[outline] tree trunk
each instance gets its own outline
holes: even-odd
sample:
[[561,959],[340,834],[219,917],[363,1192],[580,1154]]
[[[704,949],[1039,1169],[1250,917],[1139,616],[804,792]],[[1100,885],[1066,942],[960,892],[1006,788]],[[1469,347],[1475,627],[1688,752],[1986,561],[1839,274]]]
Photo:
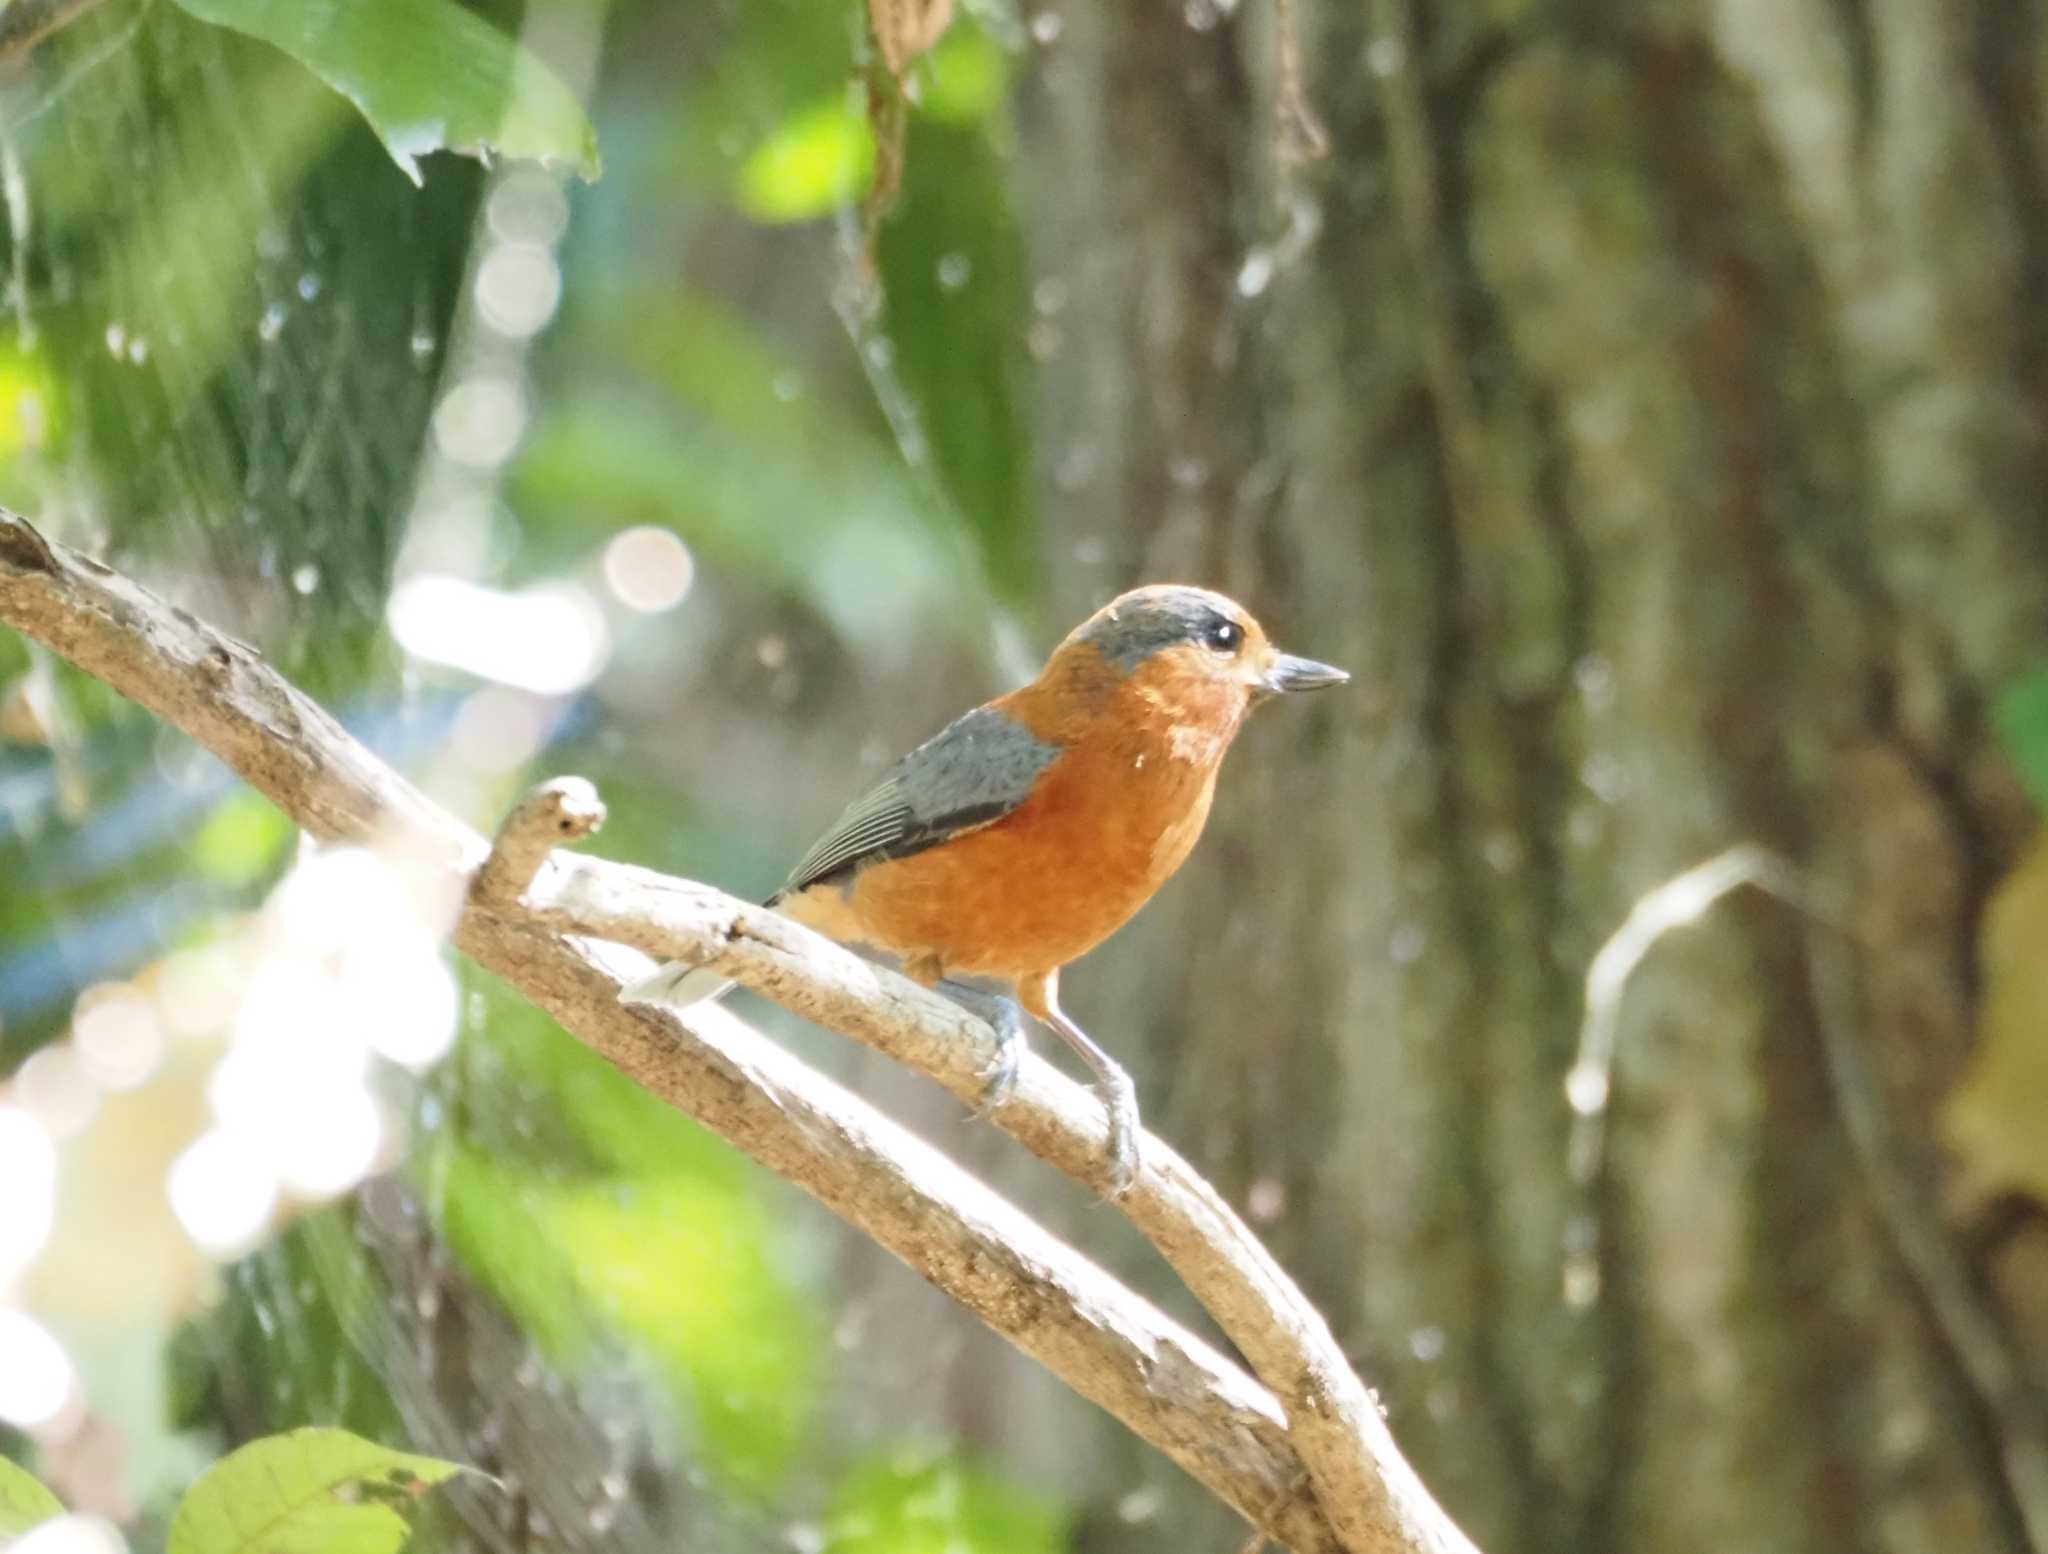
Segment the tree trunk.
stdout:
[[[1403,0],[1295,9],[1308,90],[1334,154],[1289,164],[1275,6],[1139,3],[1066,7],[1038,46],[1021,136],[1058,612],[1067,619],[1140,577],[1208,581],[1245,598],[1284,644],[1354,669],[1351,688],[1263,712],[1243,743],[1196,862],[1129,935],[1069,976],[1067,1005],[1133,1064],[1149,1119],[1260,1216],[1376,1385],[1423,1476],[1488,1550],[2016,1550],[2028,1547],[1994,1428],[1898,1254],[1842,1120],[1809,973],[1834,932],[1782,904],[1738,897],[1651,954],[1624,1001],[1605,1172],[1589,1194],[1571,1185],[1566,1095],[1589,959],[1643,891],[1739,840],[1782,851],[1850,910],[1855,1020],[1838,1034],[1881,1075],[1915,1190],[1936,1201],[1931,1113],[1969,1051],[1974,926],[2026,816],[1987,733],[1985,704],[2039,646],[2048,590],[2044,523],[2042,55],[2034,7],[1995,0],[1711,0],[1470,8]],[[1227,1531],[1182,1508],[1103,1541],[1226,1547]],[[1116,1446],[1103,1482],[1123,1495],[1150,1467]]]

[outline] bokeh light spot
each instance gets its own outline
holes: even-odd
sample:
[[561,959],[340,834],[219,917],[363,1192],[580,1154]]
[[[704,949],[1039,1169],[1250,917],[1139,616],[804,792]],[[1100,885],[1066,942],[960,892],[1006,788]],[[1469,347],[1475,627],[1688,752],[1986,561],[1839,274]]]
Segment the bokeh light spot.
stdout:
[[235,1010],[243,973],[239,957],[224,943],[179,950],[164,963],[153,986],[158,1010],[165,1027],[176,1037],[193,1039],[218,1035],[229,1024]]
[[460,992],[454,974],[435,951],[422,941],[409,948],[358,949],[346,956],[341,972],[342,986],[361,1000],[356,1012],[371,1047],[388,1060],[416,1070],[427,1068],[446,1055],[454,1041],[459,1024]]
[[124,1090],[140,1087],[155,1071],[164,1055],[165,1037],[151,1002],[130,985],[113,983],[90,988],[80,995],[73,1022],[73,1039],[86,1072],[105,1089]]
[[172,1163],[167,1185],[172,1208],[185,1232],[199,1247],[217,1256],[232,1256],[252,1246],[266,1225],[279,1197],[279,1181],[268,1160],[241,1138],[219,1129],[204,1134]]
[[22,1311],[0,1307],[0,1421],[30,1431],[55,1419],[73,1399],[78,1384],[75,1369],[63,1346],[46,1328]]
[[561,298],[561,274],[551,253],[545,247],[521,242],[501,243],[486,256],[479,267],[476,284],[477,307],[483,316],[499,333],[513,339],[526,339],[539,332],[552,318]]
[[385,1132],[377,1104],[367,1089],[359,1086],[331,1093],[322,1106],[304,1111],[278,1158],[285,1184],[302,1196],[314,1198],[334,1197],[357,1184],[373,1169]]
[[640,613],[658,613],[675,607],[688,593],[695,579],[695,560],[682,540],[666,528],[641,526],[620,531],[606,546],[602,564],[606,583],[620,602]]
[[387,614],[393,634],[407,651],[423,659],[544,695],[561,695],[579,690],[596,677],[609,657],[610,644],[601,613],[584,590],[566,584],[511,594],[450,577],[429,575],[410,578],[394,591]]
[[487,470],[503,463],[517,447],[527,425],[528,410],[524,393],[518,382],[495,376],[477,375],[454,385],[436,409],[431,420],[435,439],[440,452],[455,463]]
[[73,1514],[56,1518],[42,1524],[8,1546],[8,1554],[128,1554],[128,1544],[118,1528],[102,1517],[86,1514]]
[[33,1261],[45,1245],[54,1223],[57,1158],[53,1139],[38,1120],[20,1107],[0,1106],[0,1291],[4,1291]]
[[29,1057],[14,1076],[13,1100],[42,1126],[53,1140],[75,1137],[89,1124],[98,1108],[101,1088],[85,1070],[75,1047],[67,1041],[45,1047]]

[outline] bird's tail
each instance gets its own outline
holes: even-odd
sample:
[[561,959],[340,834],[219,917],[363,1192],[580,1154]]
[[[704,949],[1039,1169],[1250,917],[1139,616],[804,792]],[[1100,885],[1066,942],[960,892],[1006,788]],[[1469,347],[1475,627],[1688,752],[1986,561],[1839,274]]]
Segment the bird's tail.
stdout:
[[714,970],[680,961],[672,961],[661,966],[656,971],[623,989],[620,995],[622,1002],[680,1008],[720,999],[736,985],[731,979],[723,977]]

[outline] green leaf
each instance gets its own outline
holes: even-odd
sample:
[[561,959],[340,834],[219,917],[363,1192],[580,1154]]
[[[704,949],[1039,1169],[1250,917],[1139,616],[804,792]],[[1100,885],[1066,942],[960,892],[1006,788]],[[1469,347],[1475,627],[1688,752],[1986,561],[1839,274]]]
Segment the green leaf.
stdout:
[[418,156],[443,149],[473,156],[488,152],[569,165],[587,180],[597,177],[599,164],[595,133],[577,100],[559,78],[518,42],[453,0],[176,0],[194,17],[267,41],[297,60],[361,111],[405,174],[419,184]]
[[1039,592],[1041,547],[1036,513],[1029,397],[1022,388],[1028,359],[1018,346],[1031,313],[1021,231],[1010,203],[1002,156],[988,127],[916,119],[909,130],[904,183],[894,216],[881,228],[877,252],[886,300],[885,332],[895,348],[896,372],[916,403],[938,476],[976,540],[987,579],[1013,604],[1033,600]]
[[865,193],[874,174],[875,146],[872,131],[842,90],[791,117],[745,160],[738,173],[736,196],[742,211],[760,223],[787,223],[824,217]]
[[1999,694],[1994,705],[1994,720],[1999,734],[2025,785],[2038,803],[2048,810],[2048,665],[2043,665],[2018,678]]
[[315,1427],[259,1439],[230,1454],[201,1477],[178,1507],[169,1537],[168,1554],[397,1554],[409,1530],[400,1509],[421,1491],[463,1470],[459,1464],[393,1450],[339,1429]]
[[55,1495],[25,1470],[4,1458],[0,1458],[0,1541],[18,1537],[41,1523],[63,1515],[65,1508]]

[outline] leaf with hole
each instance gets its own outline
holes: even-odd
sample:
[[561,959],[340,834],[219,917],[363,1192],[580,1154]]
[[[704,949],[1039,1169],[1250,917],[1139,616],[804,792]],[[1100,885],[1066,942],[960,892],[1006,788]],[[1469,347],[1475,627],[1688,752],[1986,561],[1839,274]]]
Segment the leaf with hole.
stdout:
[[316,1427],[258,1439],[230,1454],[202,1475],[178,1508],[169,1536],[168,1554],[397,1554],[410,1531],[402,1510],[422,1491],[463,1470],[462,1465],[394,1450],[339,1429]]

